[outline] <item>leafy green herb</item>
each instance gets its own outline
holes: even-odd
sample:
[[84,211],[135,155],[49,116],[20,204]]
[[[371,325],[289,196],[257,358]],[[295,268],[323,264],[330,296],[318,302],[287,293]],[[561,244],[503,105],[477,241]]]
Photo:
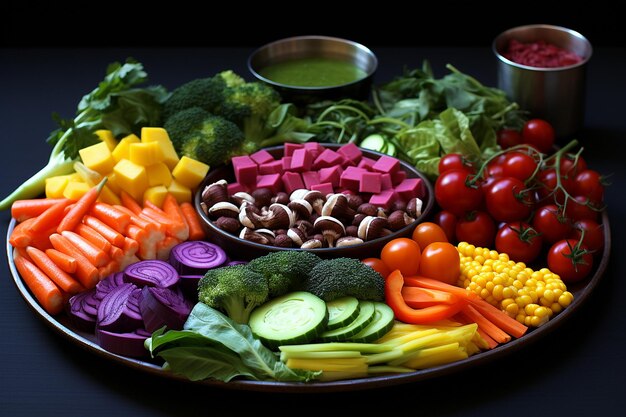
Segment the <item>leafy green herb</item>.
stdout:
[[98,142],[95,131],[101,129],[111,130],[116,137],[132,133],[139,134],[142,126],[161,126],[161,105],[169,95],[163,86],[137,87],[148,79],[141,63],[128,58],[125,64],[115,63],[108,66],[105,79],[79,102],[75,119],[63,119],[55,112],[52,117],[60,127],[51,133],[47,140],[53,147],[48,164],[0,202],[0,210],[6,210],[17,199],[34,198],[43,193],[45,185],[45,179],[52,176],[73,173],[73,163],[78,158],[80,149]]
[[310,371],[292,370],[279,360],[275,353],[264,346],[252,333],[249,326],[236,323],[220,312],[202,303],[196,303],[182,331],[170,331],[163,333],[162,329],[157,331],[147,340],[146,345],[153,356],[159,356],[167,361],[167,368],[174,372],[195,380],[213,378],[227,382],[237,376],[243,376],[257,380],[310,381],[320,373]]

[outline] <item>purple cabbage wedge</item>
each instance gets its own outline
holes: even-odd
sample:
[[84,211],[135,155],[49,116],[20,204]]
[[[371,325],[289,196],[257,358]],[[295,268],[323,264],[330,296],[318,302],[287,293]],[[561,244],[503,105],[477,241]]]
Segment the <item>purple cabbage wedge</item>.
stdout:
[[98,283],[95,288],[95,298],[100,301],[111,291],[124,283],[124,276],[123,272],[118,272],[109,275]]
[[205,274],[207,270],[221,266],[227,261],[227,256],[224,250],[215,244],[203,241],[187,241],[177,245],[171,250],[169,261],[172,266],[182,275],[201,275]]
[[141,291],[142,295],[140,305],[141,314],[143,318],[143,322],[147,331],[153,332],[165,325],[169,330],[181,330],[191,311],[191,306],[186,300],[180,290],[173,290],[168,288],[150,287],[145,286]]
[[179,280],[179,273],[168,262],[160,260],[143,260],[127,266],[124,271],[124,281],[135,284],[141,287],[147,286],[167,288],[175,286]]
[[141,294],[141,290],[133,284],[127,283],[119,286],[114,289],[105,296],[99,305],[96,324],[97,330],[102,330],[119,333],[131,332],[143,326],[143,320],[141,315],[139,306]]
[[122,333],[116,333],[100,329],[96,329],[96,339],[99,345],[104,349],[112,353],[125,356],[137,358],[147,356],[148,352],[144,346],[145,340],[152,335],[143,329],[139,328],[134,331]]
[[94,330],[97,318],[97,313],[100,302],[96,297],[96,289],[85,291],[75,295],[70,298],[68,303],[67,310],[68,315],[73,324],[79,329],[85,331],[92,331]]

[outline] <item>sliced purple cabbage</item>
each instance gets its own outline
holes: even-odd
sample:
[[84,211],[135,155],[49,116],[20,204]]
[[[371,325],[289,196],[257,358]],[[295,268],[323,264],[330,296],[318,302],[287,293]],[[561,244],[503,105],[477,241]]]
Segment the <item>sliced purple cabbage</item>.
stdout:
[[141,291],[135,284],[125,283],[115,288],[104,297],[98,308],[97,320],[96,324],[98,329],[117,333],[131,332],[143,326],[143,321],[139,307]]
[[207,270],[221,266],[227,261],[227,256],[224,250],[215,244],[204,241],[186,241],[177,245],[171,249],[169,261],[172,266],[182,275],[201,275],[205,274]]
[[180,275],[179,287],[187,298],[194,303],[198,301],[198,286],[199,282],[203,275]]
[[144,342],[151,334],[140,328],[130,332],[118,333],[108,331],[98,328],[96,331],[96,338],[97,342],[103,349],[116,354],[125,356],[138,358],[147,356],[148,352],[144,346]]
[[124,283],[124,272],[118,272],[109,275],[99,282],[97,284],[95,289],[96,293],[95,298],[100,301],[112,290]]
[[165,325],[169,330],[181,330],[191,311],[191,306],[184,297],[180,290],[173,290],[168,288],[150,287],[145,286],[141,291],[142,296],[139,304],[145,327],[148,332],[153,332]]
[[166,288],[171,287],[177,284],[179,280],[179,275],[175,268],[171,266],[168,262],[160,260],[143,260],[127,266],[123,273],[125,282],[136,284],[141,287],[146,286],[159,287]]
[[96,289],[93,289],[76,294],[69,299],[67,311],[69,317],[73,324],[79,329],[85,331],[93,331],[95,327],[97,316],[97,309],[99,302],[95,297]]

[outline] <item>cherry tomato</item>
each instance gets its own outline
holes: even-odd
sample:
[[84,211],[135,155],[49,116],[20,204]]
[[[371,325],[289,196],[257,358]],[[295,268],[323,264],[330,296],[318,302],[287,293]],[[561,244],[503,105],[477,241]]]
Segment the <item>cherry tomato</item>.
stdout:
[[384,278],[386,278],[390,273],[391,272],[385,263],[379,258],[366,258],[362,260],[361,261],[361,262],[369,266],[377,272]]
[[435,223],[431,222],[423,222],[418,224],[414,231],[412,235],[412,239],[416,241],[420,247],[420,250],[424,250],[425,247],[434,242],[449,242],[446,234],[442,227]]
[[565,200],[565,196],[563,189],[568,193],[572,191],[574,183],[573,179],[561,176],[560,180],[562,188],[557,188],[557,180],[558,176],[556,170],[552,168],[540,171],[540,172],[536,178],[537,179],[538,193],[540,199],[562,205]]
[[416,275],[419,270],[421,251],[418,243],[411,239],[407,238],[396,238],[388,242],[383,248],[381,252],[381,259],[389,269],[390,271],[399,270],[405,276]]
[[494,238],[496,233],[496,225],[493,219],[488,213],[481,211],[474,211],[468,213],[457,221],[456,228],[456,237],[459,242],[464,241],[474,245],[478,247],[489,248],[493,247]]
[[530,194],[523,182],[516,178],[509,177],[505,177],[496,181],[487,192],[485,196],[487,211],[497,222],[507,222],[526,219],[531,214],[531,207],[533,202]]
[[523,222],[507,223],[500,227],[496,235],[495,242],[496,251],[507,253],[510,259],[516,262],[530,263],[538,257],[542,247],[542,238],[534,228],[528,224]]
[[449,242],[456,242],[455,234],[455,230],[457,221],[457,217],[452,213],[446,210],[442,210],[434,215],[433,222],[440,226],[444,231]]
[[426,247],[421,254],[420,267],[419,266],[420,275],[438,280],[455,286],[460,274],[460,260],[459,253],[455,246],[447,242],[433,242]]
[[586,196],[578,195],[580,196],[574,196],[573,199],[568,199],[566,209],[566,215],[569,219],[573,221],[577,221],[583,219],[589,219],[597,221],[599,216],[599,210],[594,206],[593,202],[589,201]]
[[469,171],[462,169],[452,169],[441,174],[437,179],[435,183],[435,197],[437,202],[442,209],[447,210],[458,216],[462,215],[467,211],[475,210],[482,204],[483,198],[482,191],[478,184],[469,184],[469,181],[473,179],[473,175]]
[[579,173],[587,169],[587,165],[586,162],[581,155],[575,155],[568,153],[562,155],[560,161],[560,171],[561,175],[571,179],[575,178]]
[[587,219],[577,220],[573,226],[572,231],[569,237],[578,241],[582,238],[582,231],[584,231],[584,235],[582,243],[584,245],[591,251],[595,253],[600,251],[604,245],[604,235],[603,226],[594,220]]
[[565,284],[580,281],[590,273],[593,266],[593,257],[586,246],[579,244],[579,241],[572,239],[564,239],[553,244],[548,252],[547,259],[548,266],[551,271],[559,276]]
[[507,156],[502,169],[503,176],[513,177],[525,182],[527,180],[533,175],[537,167],[537,163],[533,157],[527,154],[520,152],[510,152]]
[[446,171],[454,169],[465,169],[471,172],[475,172],[475,168],[462,154],[456,153],[450,153],[442,156],[438,164],[438,169],[439,175]]
[[597,205],[601,205],[604,197],[604,185],[602,176],[595,170],[588,169],[581,172],[575,177],[573,190],[576,195],[586,196],[589,200]]
[[556,204],[549,204],[541,207],[535,212],[532,223],[532,226],[541,234],[544,241],[551,244],[559,240],[566,239],[571,231],[571,224]]
[[548,153],[551,151],[555,141],[555,133],[551,124],[544,120],[540,119],[531,119],[526,122],[522,131],[522,137],[523,143],[533,146],[542,153]]
[[516,130],[512,129],[502,129],[497,132],[497,142],[499,146],[503,149],[507,149],[514,146],[518,145],[522,143],[522,136],[520,132]]

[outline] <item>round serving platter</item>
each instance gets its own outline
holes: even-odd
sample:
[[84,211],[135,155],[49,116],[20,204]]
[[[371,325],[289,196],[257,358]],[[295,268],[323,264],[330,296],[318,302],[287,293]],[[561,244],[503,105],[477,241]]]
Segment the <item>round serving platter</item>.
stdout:
[[601,256],[597,257],[593,275],[582,282],[567,287],[574,295],[573,303],[543,326],[531,330],[522,337],[488,351],[481,352],[463,360],[440,366],[408,373],[329,382],[317,382],[305,383],[243,380],[234,380],[227,383],[215,380],[207,380],[194,382],[165,370],[158,363],[116,355],[101,348],[96,342],[93,334],[80,331],[74,328],[64,313],[57,316],[51,316],[41,307],[26,286],[18,272],[13,261],[13,249],[7,241],[15,225],[15,220],[11,220],[8,230],[6,246],[8,262],[13,280],[19,292],[36,315],[59,334],[80,347],[107,359],[141,371],[162,377],[222,388],[239,390],[260,391],[301,392],[322,392],[359,390],[421,381],[453,373],[494,360],[522,348],[546,335],[570,318],[573,314],[589,297],[603,276],[609,260],[611,241],[608,215],[605,210],[602,215],[602,223],[604,230],[604,247]]

